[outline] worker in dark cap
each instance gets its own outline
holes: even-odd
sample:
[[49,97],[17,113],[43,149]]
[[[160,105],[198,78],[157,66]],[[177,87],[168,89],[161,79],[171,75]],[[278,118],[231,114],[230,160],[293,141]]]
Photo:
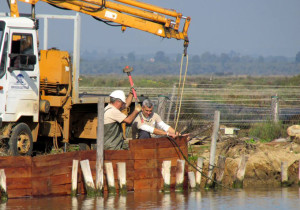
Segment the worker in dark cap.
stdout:
[[[154,105],[150,99],[146,99],[143,101],[142,108],[142,114],[135,119],[133,125],[133,130],[138,132],[138,139],[144,139],[154,137],[154,135],[159,136],[168,136],[174,138],[178,136],[179,134],[177,131],[175,134],[175,130],[170,126],[163,122],[161,118],[158,114],[153,112],[153,109]],[[135,138],[135,136],[132,137]]]

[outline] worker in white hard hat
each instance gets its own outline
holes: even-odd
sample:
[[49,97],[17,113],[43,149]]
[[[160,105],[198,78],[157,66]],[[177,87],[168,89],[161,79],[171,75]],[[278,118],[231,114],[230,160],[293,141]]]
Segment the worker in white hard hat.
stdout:
[[126,122],[124,123],[131,124],[135,118],[141,110],[141,106],[138,104],[130,115],[127,116],[120,111],[130,106],[133,98],[132,90],[125,100],[125,93],[121,90],[114,90],[110,95],[110,103],[105,107],[104,112],[104,150],[117,150],[124,149],[123,146],[124,139],[123,138],[121,123]]

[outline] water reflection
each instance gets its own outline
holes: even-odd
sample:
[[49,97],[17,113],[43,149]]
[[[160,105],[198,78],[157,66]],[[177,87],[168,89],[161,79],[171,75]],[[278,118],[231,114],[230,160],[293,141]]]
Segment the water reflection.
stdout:
[[89,197],[83,200],[81,209],[88,210],[93,210],[94,208],[95,200],[97,199]]
[[161,205],[162,209],[169,210],[170,210],[172,205],[171,204],[171,194],[167,193],[169,194],[165,194],[162,196],[162,200]]
[[77,197],[73,197],[71,198],[72,206],[72,210],[78,210],[78,201]]
[[246,190],[213,190],[197,192],[191,192],[177,193],[173,192],[166,194],[154,191],[142,192],[129,192],[126,196],[122,195],[108,196],[92,198],[84,196],[72,197],[68,196],[54,197],[24,198],[20,199],[9,199],[7,203],[0,204],[0,210],[31,209],[55,210],[66,209],[78,210],[111,209],[163,209],[167,210],[180,209],[260,209],[299,209],[300,203],[300,188],[295,188],[256,189]]
[[104,207],[116,208],[115,204],[116,206],[115,198],[117,197],[113,195],[111,195],[107,196],[107,197],[104,201]]
[[97,197],[95,198],[96,202],[96,208],[99,209],[103,209],[104,207],[104,198],[102,197]]
[[190,192],[188,195],[187,209],[193,209],[191,208],[200,209],[202,208],[201,201],[202,197],[201,196],[201,192],[197,191],[197,193],[195,190],[194,192]]
[[176,195],[176,199],[175,203],[178,205],[176,206],[178,210],[179,209],[184,210],[185,208],[184,209],[185,199],[185,195],[182,193],[178,193],[177,191]]
[[239,206],[245,206],[246,200],[246,196],[247,198],[246,192],[243,190],[238,190],[237,193],[237,198],[238,202],[237,200]]
[[1,205],[0,203],[0,210],[6,210],[6,203],[2,203]]
[[127,208],[126,207],[126,198],[128,198],[124,195],[120,195],[119,198],[119,203],[118,201],[119,206],[117,206],[121,209]]

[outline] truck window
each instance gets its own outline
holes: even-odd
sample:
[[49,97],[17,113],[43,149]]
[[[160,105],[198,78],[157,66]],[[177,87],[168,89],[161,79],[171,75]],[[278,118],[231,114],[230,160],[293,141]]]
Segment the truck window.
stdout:
[[5,71],[6,62],[7,58],[7,53],[8,39],[8,35],[7,33],[4,39],[4,45],[2,54],[1,59],[2,57],[0,64],[0,78],[4,75]]
[[1,21],[0,22],[0,55],[1,53],[1,49],[3,36],[5,27],[5,23]]
[[13,34],[12,38],[11,49],[11,55],[10,67],[20,68],[20,61],[18,55],[28,55],[33,54],[33,39],[31,34]]

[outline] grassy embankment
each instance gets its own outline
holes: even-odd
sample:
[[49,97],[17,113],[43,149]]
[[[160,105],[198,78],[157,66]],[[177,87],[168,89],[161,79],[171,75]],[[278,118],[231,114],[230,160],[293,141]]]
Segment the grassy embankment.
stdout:
[[[200,84],[225,85],[263,85],[286,86],[299,86],[300,75],[297,76],[288,77],[286,76],[271,76],[267,77],[263,76],[260,77],[246,76],[216,77],[206,76],[187,76],[186,80],[186,84],[192,86],[196,87]],[[81,76],[80,86],[95,87],[95,86],[102,87],[104,86],[109,87],[129,87],[128,79],[126,75],[100,75],[98,76]],[[133,76],[135,86],[140,87],[171,87],[180,80],[178,76],[160,76]]]

